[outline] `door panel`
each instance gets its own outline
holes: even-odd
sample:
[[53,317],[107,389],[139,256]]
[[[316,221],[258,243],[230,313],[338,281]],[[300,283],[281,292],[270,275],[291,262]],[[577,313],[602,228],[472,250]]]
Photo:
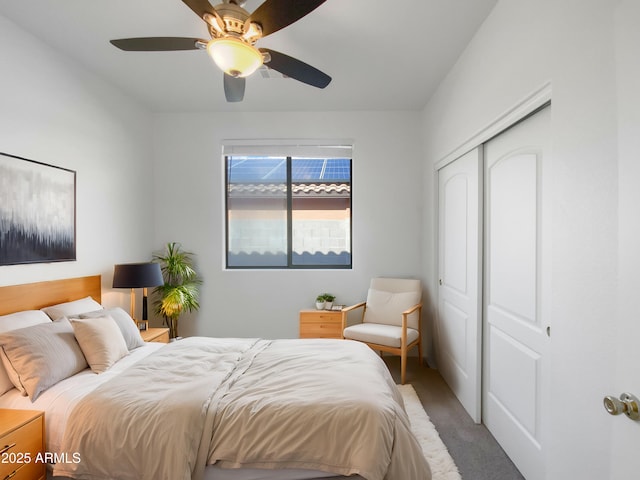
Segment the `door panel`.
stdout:
[[504,333],[502,329],[491,326],[489,336],[490,348],[489,368],[491,372],[490,383],[488,390],[492,400],[500,404],[500,408],[509,414],[529,435],[535,443],[539,443],[536,439],[536,403],[538,384],[537,373],[539,366],[540,355],[516,339]]
[[449,352],[450,360],[454,363],[456,368],[462,371],[466,371],[467,359],[466,344],[469,316],[466,312],[447,300],[443,300],[443,318],[446,319],[446,325],[443,325],[442,331],[445,336],[446,341],[444,342],[449,348]]
[[464,296],[467,292],[467,273],[468,269],[466,254],[460,254],[466,250],[468,220],[467,208],[469,200],[468,196],[469,184],[470,179],[464,174],[458,173],[444,180],[443,191],[444,197],[445,215],[443,219],[445,243],[443,247],[444,262],[441,280],[450,288]]
[[488,214],[491,223],[488,253],[489,269],[491,273],[489,289],[489,304],[512,312],[521,319],[535,323],[536,319],[536,287],[537,173],[538,154],[510,152],[504,157],[492,163],[488,170],[489,193]]
[[479,147],[438,171],[439,205],[439,266],[438,315],[436,327],[438,338],[438,366],[442,375],[474,421],[480,422],[481,321],[480,228],[479,222],[481,207],[481,151]]
[[528,480],[545,479],[544,425],[545,411],[544,394],[548,377],[548,337],[545,331],[542,306],[545,299],[541,288],[544,271],[542,226],[543,210],[542,170],[549,136],[550,108],[546,108],[485,144],[485,252],[483,410],[483,421],[510,457]]
[[[622,0],[616,3],[616,63],[618,122],[618,272],[617,296],[618,306],[617,321],[610,326],[618,331],[616,340],[617,362],[613,389],[601,394],[618,396],[624,391],[640,397],[640,349],[638,345],[638,333],[640,305],[638,294],[640,287],[640,218],[638,211],[640,204],[640,134],[640,89],[640,66],[637,49],[640,42],[640,32],[637,21],[640,16],[640,3],[635,0]],[[611,463],[610,480],[624,480],[637,477],[640,470],[640,456],[638,452],[638,439],[640,435],[640,422],[630,420],[624,415],[610,418],[612,430]],[[592,397],[593,402],[601,399]]]

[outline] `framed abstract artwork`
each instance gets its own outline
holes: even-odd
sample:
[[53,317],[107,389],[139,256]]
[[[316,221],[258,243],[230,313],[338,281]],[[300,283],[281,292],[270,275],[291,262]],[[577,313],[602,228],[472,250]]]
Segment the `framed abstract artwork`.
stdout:
[[0,153],[0,265],[70,261],[76,260],[76,171],[54,166],[12,155]]

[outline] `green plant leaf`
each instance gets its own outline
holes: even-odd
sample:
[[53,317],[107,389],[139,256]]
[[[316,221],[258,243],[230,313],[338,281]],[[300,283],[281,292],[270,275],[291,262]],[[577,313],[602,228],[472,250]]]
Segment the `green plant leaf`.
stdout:
[[166,245],[165,251],[153,254],[153,260],[160,264],[165,284],[155,288],[154,292],[158,298],[153,303],[155,314],[163,316],[171,328],[171,333],[173,337],[177,336],[177,328],[178,318],[184,313],[199,310],[199,285],[203,282],[197,276],[193,263],[192,253],[184,251],[179,243],[171,242]]

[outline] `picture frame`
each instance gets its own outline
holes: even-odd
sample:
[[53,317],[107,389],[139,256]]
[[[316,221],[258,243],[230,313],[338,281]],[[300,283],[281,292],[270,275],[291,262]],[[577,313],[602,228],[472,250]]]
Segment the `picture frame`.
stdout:
[[0,152],[0,231],[3,237],[0,243],[0,266],[6,265],[76,261],[76,171]]
[[148,321],[146,320],[138,320],[136,321],[139,331],[144,331],[148,330]]

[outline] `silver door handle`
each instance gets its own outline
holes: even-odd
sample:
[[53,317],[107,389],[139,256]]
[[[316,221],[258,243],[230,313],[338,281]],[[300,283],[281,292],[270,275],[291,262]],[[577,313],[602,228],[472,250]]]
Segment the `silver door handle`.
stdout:
[[619,399],[613,396],[606,396],[603,400],[604,406],[607,412],[612,415],[619,415],[623,413],[629,418],[633,420],[640,420],[640,402],[637,397],[629,393],[622,393]]

